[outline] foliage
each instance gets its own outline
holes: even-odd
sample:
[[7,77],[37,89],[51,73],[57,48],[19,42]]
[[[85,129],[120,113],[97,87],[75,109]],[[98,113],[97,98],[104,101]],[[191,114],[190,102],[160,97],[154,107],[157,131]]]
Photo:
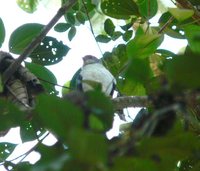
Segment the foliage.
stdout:
[[[59,171],[63,170],[78,171],[145,171],[149,170],[158,171],[194,171],[199,170],[200,146],[199,138],[200,130],[199,122],[200,114],[199,106],[200,84],[199,78],[200,52],[200,27],[199,2],[192,0],[177,1],[177,7],[169,8],[164,12],[160,11],[159,6],[160,1],[154,0],[128,0],[124,1],[118,0],[104,0],[100,1],[86,0],[78,0],[75,5],[64,14],[65,21],[57,22],[54,26],[55,31],[63,35],[67,33],[66,40],[72,41],[80,25],[90,24],[92,33],[98,43],[105,43],[114,42],[116,45],[111,52],[104,52],[101,59],[103,63],[116,79],[117,83],[117,90],[124,96],[148,96],[148,102],[138,113],[136,119],[125,125],[118,136],[111,139],[107,139],[106,132],[112,128],[115,110],[112,99],[97,90],[84,93],[73,93],[76,88],[76,79],[80,71],[79,69],[66,85],[67,91],[62,92],[67,95],[62,98],[58,97],[58,93],[55,88],[57,81],[55,75],[45,67],[59,63],[68,53],[70,49],[66,44],[53,37],[45,36],[39,41],[39,45],[27,56],[32,60],[25,63],[25,67],[39,79],[45,91],[42,95],[34,94],[34,104],[27,110],[20,110],[16,104],[21,97],[15,96],[11,100],[8,96],[9,88],[1,79],[0,86],[0,133],[3,137],[10,128],[20,127],[20,135],[23,143],[36,140],[37,144],[27,152],[21,156],[21,160],[17,163],[7,159],[18,145],[6,142],[0,142],[0,164],[8,170],[39,171]],[[21,55],[35,37],[41,33],[45,26],[38,23],[26,23],[14,30],[9,39],[9,47],[10,53]],[[185,39],[189,42],[183,54],[175,54],[167,50],[159,48],[164,39],[165,34],[177,39]],[[29,13],[34,13],[41,1],[35,0],[26,1],[16,0],[21,9]],[[92,27],[92,18],[100,15],[104,17],[103,26],[98,26],[104,29],[94,34]],[[33,151],[38,152],[42,157],[33,165],[23,160]],[[43,141],[50,132],[56,137],[57,141],[53,146],[44,146]],[[2,18],[0,18],[0,48],[4,42],[6,29]],[[156,16],[158,12],[161,13],[157,26],[150,26],[150,19]],[[1,78],[7,65],[6,61],[0,58],[0,68]],[[70,1],[61,0],[62,7]],[[26,91],[31,91],[27,82]],[[20,77],[16,72],[13,77]],[[1,65],[3,61],[5,66]]]

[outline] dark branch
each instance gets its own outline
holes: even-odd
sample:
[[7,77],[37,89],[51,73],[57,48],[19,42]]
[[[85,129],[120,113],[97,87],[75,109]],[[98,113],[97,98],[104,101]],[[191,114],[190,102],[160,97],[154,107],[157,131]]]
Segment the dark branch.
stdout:
[[57,13],[51,20],[43,29],[39,35],[34,39],[33,40],[25,49],[22,53],[16,60],[15,62],[11,64],[7,70],[3,73],[2,78],[4,85],[8,80],[19,67],[21,64],[29,54],[31,54],[35,48],[39,45],[44,38],[51,29],[64,14],[78,1],[76,0],[70,0],[60,8]]
[[115,110],[119,110],[129,107],[147,107],[148,103],[149,105],[148,98],[147,96],[125,96],[123,97],[119,97],[115,98],[112,100]]

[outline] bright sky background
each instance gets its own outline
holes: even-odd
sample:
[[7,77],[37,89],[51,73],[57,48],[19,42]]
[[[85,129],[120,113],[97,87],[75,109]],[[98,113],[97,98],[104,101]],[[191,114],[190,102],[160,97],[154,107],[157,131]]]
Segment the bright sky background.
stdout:
[[[67,37],[67,33],[56,33],[53,31],[50,32],[49,35],[54,36],[59,40],[61,40],[71,48],[71,49],[67,55],[63,60],[63,61],[58,64],[48,67],[54,74],[58,80],[58,84],[63,85],[66,81],[70,80],[73,75],[82,65],[82,57],[88,54],[95,55],[93,56],[101,57],[100,51],[88,26],[82,26],[78,28],[77,33],[74,39],[70,43]],[[21,10],[17,5],[14,0],[0,0],[0,16],[5,24],[6,32],[6,39],[1,50],[8,51],[8,40],[12,32],[18,27],[25,23],[36,23],[47,24],[54,15],[59,7],[59,4],[51,6],[47,6],[51,9],[50,10],[42,6],[33,14],[29,14]],[[173,53],[178,53],[180,48],[186,46],[186,41],[182,41],[175,39],[170,38],[165,36],[165,40],[161,46],[162,47],[169,50],[175,52]],[[18,134],[19,129],[15,129],[10,132],[9,135],[3,138],[0,138],[0,141],[6,141],[11,142],[22,143]],[[30,142],[32,143],[27,143],[20,146],[16,149],[13,156],[17,156],[31,146],[35,142]],[[100,44],[101,49],[104,53],[104,51],[111,51],[113,47],[118,45],[114,42],[109,45],[105,44]],[[118,129],[117,125],[111,134],[109,136],[118,134]],[[29,159],[37,159],[39,156],[33,153],[29,157]],[[157,23],[158,18],[156,18],[151,21],[152,25]],[[55,138],[51,137],[51,143],[55,142]],[[0,171],[4,171],[3,170],[0,166]],[[55,2],[58,0],[51,0]],[[48,141],[46,139],[46,144]]]

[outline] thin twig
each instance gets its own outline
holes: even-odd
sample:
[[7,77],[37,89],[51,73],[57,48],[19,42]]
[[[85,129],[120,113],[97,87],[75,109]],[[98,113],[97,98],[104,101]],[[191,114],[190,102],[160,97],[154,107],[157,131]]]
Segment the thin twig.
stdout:
[[[48,131],[47,133],[42,139],[38,140],[38,143],[26,152],[20,155],[15,158],[8,161],[9,162],[11,162],[16,160],[22,157],[23,157],[19,162],[23,161],[32,151],[36,149],[41,142],[50,134]],[[0,165],[3,165],[5,163],[1,163]]]
[[174,19],[174,18],[172,15],[169,19],[162,27],[158,32],[160,34],[165,30],[163,29],[168,28],[166,27],[170,25],[168,24],[172,24],[171,23]]
[[65,86],[64,86],[54,83],[51,82],[39,77],[37,77],[39,80],[47,83],[55,86],[67,89],[72,90],[72,88]]
[[39,45],[46,35],[51,29],[58,21],[66,12],[67,11],[78,1],[76,0],[70,0],[60,8],[57,13],[51,20],[43,29],[38,36],[34,39],[33,40],[25,49],[22,53],[8,68],[8,69],[3,73],[2,78],[4,85],[8,80],[14,73],[19,67],[21,64],[29,54],[31,54],[35,48]]
[[86,15],[89,22],[90,28],[91,31],[94,38],[99,49],[101,54],[103,55],[103,53],[98,42],[97,43],[96,39],[93,28],[89,15],[87,7],[84,0],[82,0],[83,6],[85,10]]

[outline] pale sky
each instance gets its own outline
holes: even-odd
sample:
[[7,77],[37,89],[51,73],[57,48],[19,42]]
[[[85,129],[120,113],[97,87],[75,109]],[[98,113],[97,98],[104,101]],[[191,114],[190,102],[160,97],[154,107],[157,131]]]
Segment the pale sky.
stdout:
[[[74,73],[81,67],[82,63],[82,57],[89,54],[99,57],[101,57],[100,51],[92,35],[88,26],[82,26],[78,28],[76,36],[70,43],[67,37],[67,33],[58,33],[58,34],[53,31],[50,32],[49,35],[54,36],[61,40],[71,48],[71,49],[65,58],[58,64],[48,67],[54,74],[58,80],[58,84],[63,85],[66,81],[70,80]],[[0,0],[0,16],[4,22],[6,29],[6,39],[1,50],[8,51],[8,40],[10,36],[11,32],[19,26],[25,23],[36,23],[47,24],[54,15],[59,7],[54,4],[54,5],[50,7],[51,10],[44,8],[42,5],[39,10],[33,14],[29,14],[21,10],[16,4],[14,0]],[[186,41],[182,41],[166,37],[164,41],[161,46],[162,47],[176,53],[178,52],[180,48],[186,46]],[[0,138],[0,142],[5,140],[10,142],[14,142],[21,143],[20,137],[15,133],[20,130],[12,130],[10,134],[4,138]],[[118,45],[114,42],[109,45],[105,44],[100,44],[102,51],[111,51],[113,47]],[[19,146],[15,151],[14,156],[19,154],[20,152],[23,153],[26,149],[30,147],[30,143],[26,143],[23,147]],[[114,129],[110,136],[118,134],[118,129],[119,129],[116,125]],[[37,160],[39,156],[33,152],[30,157],[32,160],[33,158]],[[157,17],[151,22],[157,22]],[[52,142],[55,142],[55,139],[51,138]],[[3,170],[0,166],[0,170],[3,171]],[[33,144],[36,142],[30,142]],[[14,134],[17,136],[12,136]],[[117,126],[119,122],[118,120]]]

